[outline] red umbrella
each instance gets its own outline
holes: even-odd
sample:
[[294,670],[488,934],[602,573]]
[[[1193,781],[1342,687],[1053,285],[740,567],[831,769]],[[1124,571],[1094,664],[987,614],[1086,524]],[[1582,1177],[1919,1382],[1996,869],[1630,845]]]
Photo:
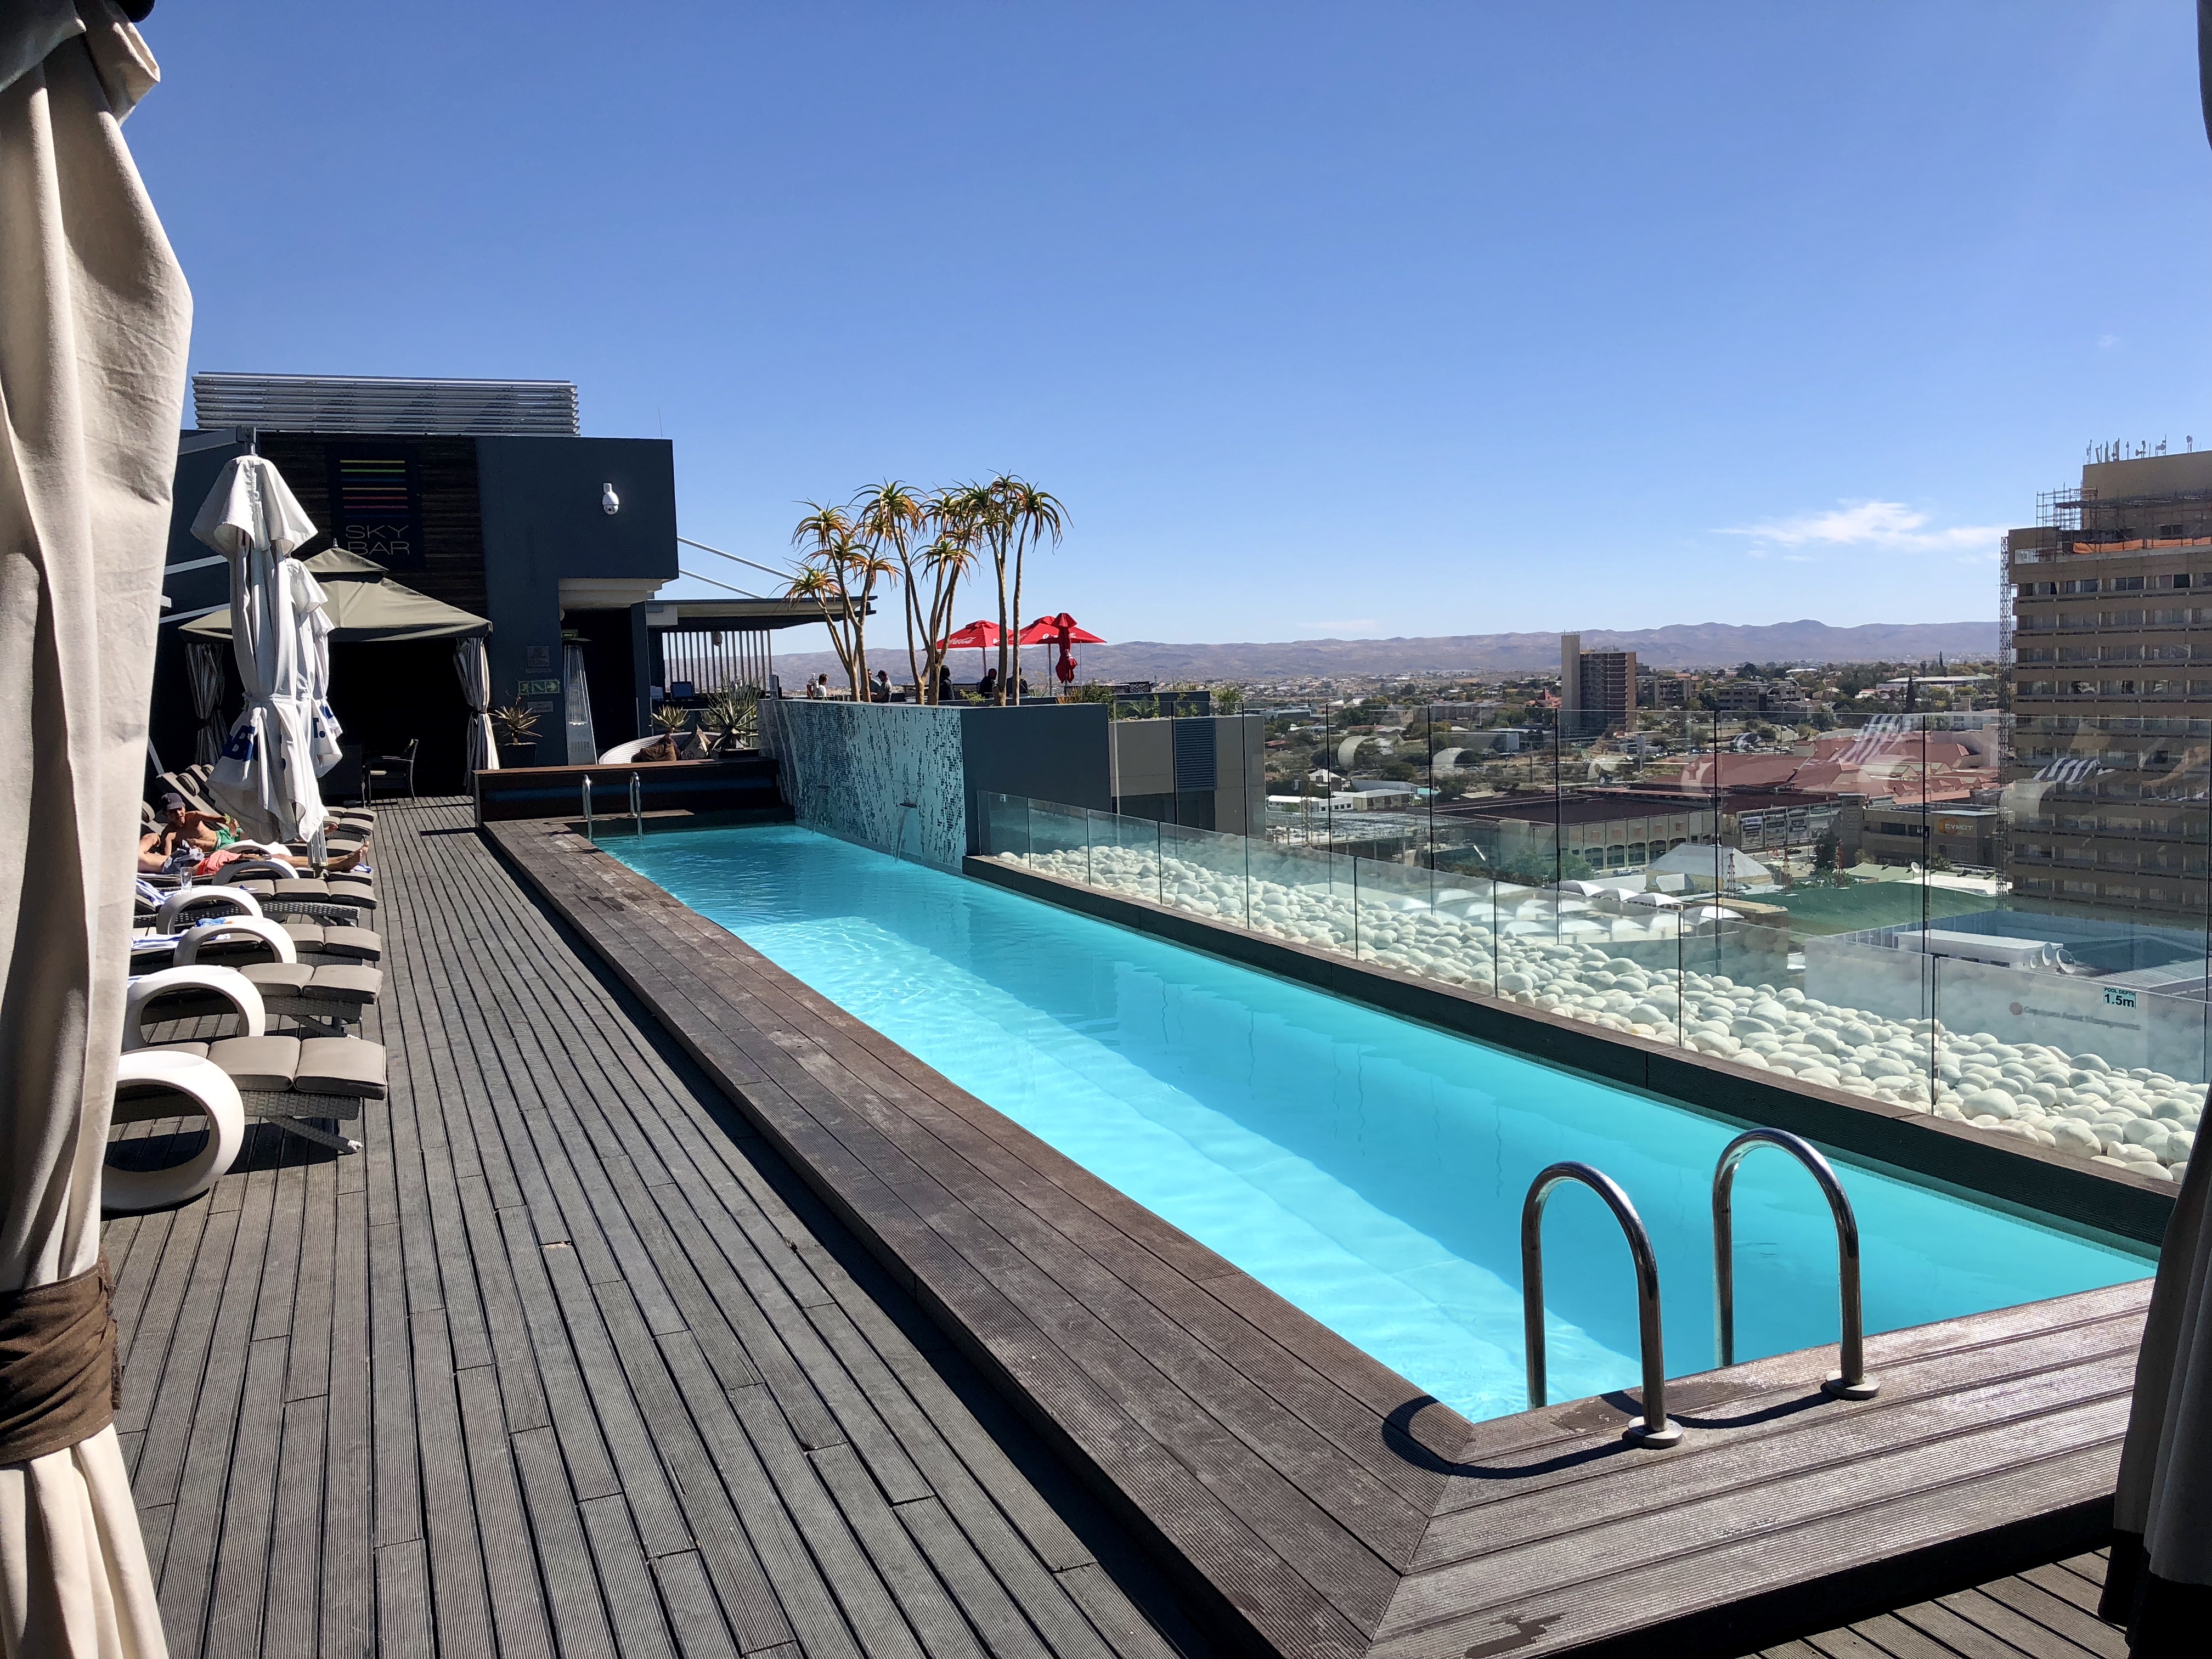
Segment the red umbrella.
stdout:
[[1069,613],[1062,612],[1055,616],[1036,619],[1019,635],[1019,644],[1052,644],[1059,653],[1053,667],[1056,678],[1063,684],[1073,682],[1077,663],[1070,647],[1073,643],[1105,642],[1103,638],[1081,628]]
[[978,648],[979,653],[1000,644],[1002,631],[999,624],[987,620],[980,620],[970,623],[939,642],[941,648]]

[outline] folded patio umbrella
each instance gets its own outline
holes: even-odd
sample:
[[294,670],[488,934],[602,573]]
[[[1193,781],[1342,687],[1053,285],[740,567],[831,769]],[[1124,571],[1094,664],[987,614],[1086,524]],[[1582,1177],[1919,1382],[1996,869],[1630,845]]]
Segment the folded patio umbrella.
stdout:
[[314,629],[301,612],[324,605],[324,591],[291,553],[317,532],[275,466],[250,453],[227,462],[192,526],[193,536],[226,556],[230,565],[230,635],[246,700],[208,785],[210,795],[257,840],[318,842],[325,817],[315,762]]
[[1054,644],[1058,653],[1054,664],[1054,674],[1062,684],[1073,683],[1078,664],[1071,647],[1073,643],[1105,642],[1103,638],[1081,628],[1069,614],[1063,612],[1052,617],[1036,618],[1019,636],[1020,644]]
[[211,765],[219,758],[227,733],[219,712],[224,681],[217,647],[195,641],[187,650],[188,678],[196,716],[201,723],[195,738],[195,762]]
[[121,133],[120,121],[157,76],[143,40],[109,0],[38,0],[0,9],[0,1653],[71,1659],[151,1659],[166,1652],[155,1593],[112,1420],[117,1373],[112,1285],[100,1249],[101,1174],[120,1048],[134,885],[133,854],[190,319],[190,295]]
[[2137,1365],[2131,1412],[2115,1497],[2114,1537],[2100,1614],[2109,1621],[2127,1626],[2133,1659],[2203,1654],[2212,1626],[2212,1157],[2191,1160],[2165,1236]]

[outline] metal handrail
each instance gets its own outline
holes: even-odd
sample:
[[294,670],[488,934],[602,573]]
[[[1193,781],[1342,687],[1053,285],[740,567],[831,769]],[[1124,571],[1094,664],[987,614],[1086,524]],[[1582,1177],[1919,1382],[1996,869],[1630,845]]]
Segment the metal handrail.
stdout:
[[1711,1195],[1715,1256],[1716,1332],[1718,1364],[1725,1366],[1735,1364],[1735,1298],[1731,1193],[1736,1169],[1747,1156],[1761,1146],[1772,1146],[1791,1155],[1811,1173],[1827,1200],[1837,1233],[1840,1309],[1840,1373],[1822,1384],[1827,1392],[1842,1398],[1858,1400],[1875,1396],[1880,1385],[1865,1377],[1859,1234],[1850,1202],[1832,1168],[1819,1151],[1797,1135],[1774,1128],[1754,1128],[1735,1138],[1723,1152],[1715,1170]]
[[1668,1419],[1665,1402],[1665,1376],[1658,1270],[1649,1234],[1626,1193],[1610,1177],[1587,1164],[1568,1161],[1550,1164],[1534,1179],[1524,1200],[1521,1225],[1525,1339],[1529,1408],[1539,1409],[1547,1403],[1540,1222],[1550,1193],[1560,1185],[1571,1181],[1588,1186],[1607,1204],[1627,1238],[1637,1274],[1644,1415],[1633,1419],[1626,1432],[1641,1445],[1668,1447],[1680,1442],[1683,1431]]
[[635,833],[641,837],[643,831],[641,774],[634,770],[629,775],[629,795],[630,813],[633,818]]
[[581,777],[580,790],[586,839],[595,841],[595,821],[593,814],[592,789],[592,779],[587,772]]

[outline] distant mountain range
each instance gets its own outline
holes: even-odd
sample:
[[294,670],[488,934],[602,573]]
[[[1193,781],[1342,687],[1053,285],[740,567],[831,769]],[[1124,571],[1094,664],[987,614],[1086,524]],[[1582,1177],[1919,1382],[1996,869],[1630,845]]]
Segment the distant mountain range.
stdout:
[[[1078,653],[1083,679],[1240,680],[1556,669],[1559,662],[1558,634],[1526,632],[1382,639],[1177,644],[1138,641],[1081,647]],[[1584,630],[1584,649],[1634,650],[1641,665],[1669,669],[1731,667],[1743,661],[1838,663],[1989,657],[1996,650],[1996,627],[1992,621],[1831,627],[1816,620],[1765,625],[1685,624],[1633,631]],[[839,673],[833,653],[777,653],[777,671],[788,686],[815,672]],[[895,682],[906,678],[904,640],[895,631],[871,640],[871,664],[890,669]],[[977,672],[978,654],[958,651],[951,666],[963,681]],[[1031,647],[1027,659],[1035,665],[1042,653]]]

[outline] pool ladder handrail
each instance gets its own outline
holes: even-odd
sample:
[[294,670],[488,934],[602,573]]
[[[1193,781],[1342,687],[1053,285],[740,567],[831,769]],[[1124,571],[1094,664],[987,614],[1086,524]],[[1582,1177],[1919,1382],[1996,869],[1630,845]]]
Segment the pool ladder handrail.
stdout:
[[1740,1134],[1724,1149],[1715,1168],[1711,1194],[1715,1261],[1717,1363],[1724,1367],[1735,1364],[1735,1288],[1733,1252],[1732,1194],[1735,1171],[1745,1158],[1762,1146],[1771,1146],[1792,1156],[1812,1174],[1828,1202],[1837,1234],[1840,1310],[1839,1374],[1824,1381],[1823,1389],[1835,1397],[1856,1401],[1875,1397],[1880,1387],[1865,1375],[1859,1233],[1851,1204],[1832,1166],[1812,1145],[1788,1131],[1760,1127]]
[[1654,1448],[1672,1447],[1682,1438],[1682,1430],[1668,1418],[1665,1401],[1665,1370],[1657,1264],[1649,1234],[1626,1193],[1613,1179],[1588,1164],[1566,1160],[1547,1166],[1534,1179],[1524,1200],[1521,1224],[1525,1347],[1529,1410],[1547,1405],[1541,1233],[1542,1212],[1553,1190],[1571,1181],[1589,1187],[1607,1204],[1626,1237],[1637,1273],[1644,1415],[1633,1419],[1625,1432],[1636,1443]]
[[641,803],[641,775],[634,769],[629,775],[629,811],[633,818],[635,833],[641,837],[644,832]]
[[581,801],[586,829],[586,839],[595,842],[595,823],[592,797],[592,778],[586,772],[580,780]]

